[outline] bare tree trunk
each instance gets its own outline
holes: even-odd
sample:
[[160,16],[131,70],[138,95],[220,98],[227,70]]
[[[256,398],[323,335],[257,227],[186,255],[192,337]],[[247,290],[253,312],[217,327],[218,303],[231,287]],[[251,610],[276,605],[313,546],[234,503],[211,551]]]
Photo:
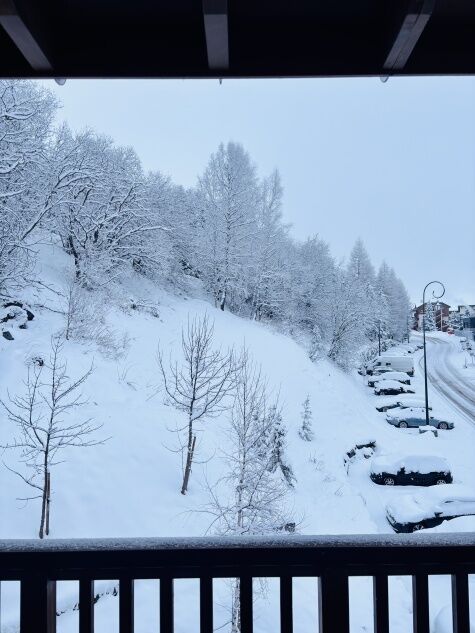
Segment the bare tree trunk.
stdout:
[[51,491],[51,476],[49,471],[48,470],[47,477],[47,483],[46,506],[46,522],[45,533],[48,537],[49,534],[50,516]]
[[187,457],[182,486],[181,490],[181,494],[185,495],[187,491],[188,487],[189,478],[191,473],[192,461],[195,448],[196,440],[196,436],[192,434],[191,427],[190,432],[188,443]]
[[43,488],[42,495],[42,504],[40,524],[39,534],[39,538],[42,539],[44,538],[44,534],[45,520],[46,512],[47,490],[47,470],[45,469]]

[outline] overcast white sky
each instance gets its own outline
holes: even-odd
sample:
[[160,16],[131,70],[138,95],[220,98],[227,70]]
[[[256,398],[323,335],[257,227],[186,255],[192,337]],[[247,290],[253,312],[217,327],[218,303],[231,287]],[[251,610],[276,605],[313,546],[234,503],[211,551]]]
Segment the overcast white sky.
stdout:
[[337,258],[346,256],[358,235],[363,239],[376,266],[385,258],[403,279],[414,301],[419,301],[424,284],[435,278],[445,282],[447,303],[475,303],[475,78],[393,78],[384,84],[374,79],[288,80],[225,80],[221,85],[216,81],[69,80],[63,87],[47,82],[64,105],[59,115],[75,129],[91,127],[114,138],[119,143],[134,146],[146,169],[163,171],[185,186],[193,185],[218,143],[233,140],[243,143],[263,175],[278,167],[285,188],[284,217],[298,238],[317,233],[328,242]]

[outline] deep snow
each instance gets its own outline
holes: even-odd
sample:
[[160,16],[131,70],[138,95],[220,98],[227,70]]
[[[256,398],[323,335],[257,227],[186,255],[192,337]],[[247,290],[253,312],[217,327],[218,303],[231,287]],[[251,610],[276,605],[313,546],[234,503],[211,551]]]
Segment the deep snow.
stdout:
[[[206,504],[205,481],[215,482],[222,472],[221,450],[224,444],[225,415],[205,423],[199,437],[199,462],[194,467],[188,496],[180,495],[181,465],[172,429],[184,421],[181,414],[166,404],[156,359],[158,343],[166,354],[178,356],[182,328],[192,316],[208,314],[214,322],[216,344],[224,348],[245,345],[263,370],[273,394],[280,394],[284,420],[288,428],[288,455],[298,483],[290,494],[300,534],[345,534],[393,532],[385,518],[385,504],[411,489],[373,485],[369,478],[370,461],[357,457],[347,466],[344,456],[354,445],[376,440],[376,454],[399,453],[442,456],[449,461],[455,480],[475,487],[474,459],[475,428],[455,413],[441,397],[431,392],[432,415],[445,415],[457,423],[453,431],[439,432],[439,437],[391,427],[374,407],[380,399],[365,384],[365,377],[346,375],[325,359],[313,364],[302,346],[269,326],[216,310],[201,297],[198,285],[179,293],[168,292],[135,275],[118,286],[101,290],[96,310],[104,312],[107,326],[126,353],[115,358],[92,343],[68,341],[64,349],[70,375],[76,376],[86,371],[93,361],[95,371],[82,390],[89,400],[83,415],[103,424],[100,435],[111,438],[102,446],[68,451],[65,462],[52,471],[52,501],[51,537],[201,536],[208,531],[210,517],[198,511]],[[44,286],[61,291],[71,261],[55,247],[43,247],[40,260],[42,286],[21,296],[31,306],[36,318],[25,329],[11,328],[15,341],[0,340],[0,398],[21,390],[29,358],[48,354],[51,335],[64,327],[60,297]],[[0,493],[0,538],[36,538],[39,518],[39,502],[22,503],[16,500],[27,492],[19,479],[2,466]],[[352,625],[359,631],[372,631],[371,615],[366,607],[370,590],[369,579],[352,579]],[[406,579],[394,579],[392,632],[408,633],[411,619],[409,590]],[[315,623],[316,588],[311,581],[299,581],[303,591],[295,591],[299,632],[311,630]],[[96,590],[106,593],[96,606],[99,631],[116,630],[118,600],[110,594],[114,585],[101,583]],[[186,593],[195,597],[186,609],[178,608],[177,631],[196,631],[197,601],[192,581],[180,581],[176,605],[181,605]],[[138,606],[143,605],[140,631],[153,631],[156,616],[151,599],[156,600],[156,586],[144,581],[137,590]],[[256,608],[256,631],[275,631],[276,595],[270,582],[267,600],[260,600]],[[77,611],[72,611],[76,586],[69,584],[62,586],[57,604],[68,611],[58,618],[59,631],[67,633],[76,627]],[[305,443],[298,436],[302,405],[308,394],[313,414],[314,441]],[[13,625],[17,605],[14,586],[3,587],[4,633]],[[468,518],[446,523],[435,531],[475,530],[475,520]],[[130,309],[131,297],[156,303],[159,316]],[[2,410],[0,414],[0,444],[10,440],[13,429]],[[217,621],[226,621],[226,586],[218,592]],[[438,601],[432,608],[433,621],[449,599],[444,588],[437,590]],[[423,397],[420,370],[416,362],[416,397]],[[15,455],[9,451],[2,456],[6,464],[14,465]]]

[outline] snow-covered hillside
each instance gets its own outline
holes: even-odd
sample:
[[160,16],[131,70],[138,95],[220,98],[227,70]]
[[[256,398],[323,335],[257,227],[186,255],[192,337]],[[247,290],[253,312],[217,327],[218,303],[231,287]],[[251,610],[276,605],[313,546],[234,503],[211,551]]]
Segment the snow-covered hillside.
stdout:
[[[326,360],[313,364],[304,349],[288,337],[273,331],[266,326],[215,309],[205,300],[167,294],[142,278],[129,279],[109,293],[103,292],[100,299],[106,306],[106,322],[117,340],[128,339],[126,351],[117,358],[106,357],[93,343],[66,342],[63,353],[68,363],[68,373],[73,377],[83,374],[93,362],[94,371],[82,389],[89,402],[82,415],[103,424],[99,436],[111,438],[103,445],[83,450],[71,450],[63,464],[54,469],[52,476],[53,501],[52,505],[51,536],[55,537],[205,534],[210,519],[192,512],[205,504],[204,476],[211,482],[220,475],[220,447],[223,441],[227,415],[206,422],[200,435],[201,464],[195,466],[188,496],[180,495],[181,459],[172,449],[176,447],[176,437],[172,430],[184,420],[176,410],[164,404],[164,391],[157,360],[158,344],[166,355],[179,356],[182,329],[193,316],[207,314],[214,323],[214,344],[223,348],[246,345],[255,361],[259,363],[273,393],[280,393],[284,420],[288,428],[288,455],[297,479],[294,498],[295,514],[301,518],[300,531],[307,533],[371,532],[376,530],[358,490],[349,483],[344,464],[345,453],[357,443],[375,437],[381,424],[358,384]],[[51,310],[61,310],[61,298],[43,288],[28,298],[30,305],[45,305],[49,309],[34,307],[35,318],[26,329],[13,329],[14,341],[1,340],[0,362],[2,399],[21,390],[31,357],[49,355],[51,336],[64,327],[64,317]],[[3,470],[1,536],[36,537],[39,505],[32,501],[25,507],[15,499],[25,495],[24,484],[10,472]],[[41,281],[54,290],[63,290],[64,271],[70,262],[62,252],[53,247],[42,252]],[[302,405],[308,394],[313,412],[314,442],[303,442],[298,436]],[[127,309],[131,297],[158,303],[159,317]],[[13,429],[2,411],[2,443],[8,441]],[[6,464],[14,456],[5,453]],[[100,507],[101,515],[89,510]]]
[[[295,489],[288,491],[299,533],[311,534],[392,532],[384,516],[384,506],[389,494],[400,495],[400,490],[373,485],[368,478],[368,461],[358,457],[349,467],[345,462],[346,453],[356,445],[375,440],[377,453],[400,451],[442,454],[454,463],[454,478],[466,481],[474,476],[472,463],[473,433],[466,424],[460,424],[453,432],[441,433],[439,439],[390,427],[374,407],[374,396],[369,396],[361,378],[345,374],[325,359],[313,364],[304,348],[292,339],[265,325],[215,309],[201,297],[198,284],[180,295],[169,293],[139,276],[131,276],[112,288],[94,291],[95,319],[105,318],[107,328],[117,343],[117,352],[106,352],[94,342],[66,340],[63,351],[71,378],[84,373],[93,363],[94,371],[82,389],[88,400],[80,415],[103,425],[97,435],[108,439],[104,444],[82,449],[67,449],[62,463],[52,469],[51,537],[107,537],[204,535],[210,527],[211,517],[201,511],[209,501],[206,483],[217,482],[223,471],[222,449],[226,446],[227,413],[204,423],[199,434],[199,458],[194,466],[188,495],[180,495],[181,457],[174,450],[177,436],[172,430],[184,422],[183,414],[166,404],[163,383],[157,362],[158,344],[166,356],[179,357],[182,329],[191,317],[207,315],[214,323],[214,341],[218,348],[246,346],[267,380],[270,391],[280,397],[287,434],[287,456],[296,477]],[[11,326],[13,342],[0,337],[0,396],[4,401],[21,390],[31,358],[48,356],[52,335],[64,328],[63,299],[57,292],[64,292],[71,260],[55,246],[45,246],[39,255],[39,275],[42,285],[21,295],[36,315],[25,330]],[[39,527],[39,501],[24,502],[16,500],[30,493],[20,478],[2,466],[0,494],[0,538],[35,538]],[[370,619],[362,606],[368,598],[369,586],[362,580],[354,584],[352,619],[362,632]],[[314,441],[306,442],[299,437],[302,405],[308,395],[313,415]],[[302,628],[313,618],[313,587],[304,588],[302,600]],[[7,444],[13,436],[13,425],[1,411],[0,444]],[[116,613],[116,599],[108,596],[98,603],[97,614],[107,620],[107,608]],[[260,631],[272,631],[273,614],[269,604],[264,602]],[[406,632],[411,611],[403,607],[393,631]],[[157,305],[156,313],[131,308],[132,300]],[[5,451],[2,458],[9,467],[17,467],[14,451]],[[396,598],[404,603],[407,594],[400,580]],[[66,589],[62,599],[66,609],[75,603]],[[179,630],[190,631],[193,611]],[[73,613],[58,618],[66,630]]]

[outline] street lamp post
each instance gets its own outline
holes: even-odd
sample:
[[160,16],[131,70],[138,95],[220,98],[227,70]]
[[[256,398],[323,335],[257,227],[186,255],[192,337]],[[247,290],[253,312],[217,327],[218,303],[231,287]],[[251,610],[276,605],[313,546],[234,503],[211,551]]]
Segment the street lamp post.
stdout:
[[424,375],[425,397],[425,409],[426,425],[430,425],[429,416],[428,393],[427,365],[426,348],[426,338],[425,315],[425,293],[428,287],[433,284],[438,284],[442,289],[442,293],[437,296],[433,290],[432,297],[438,300],[444,295],[445,291],[445,286],[439,281],[431,281],[424,287],[423,294],[422,314],[423,318],[422,320],[423,332],[423,346],[424,368]]

